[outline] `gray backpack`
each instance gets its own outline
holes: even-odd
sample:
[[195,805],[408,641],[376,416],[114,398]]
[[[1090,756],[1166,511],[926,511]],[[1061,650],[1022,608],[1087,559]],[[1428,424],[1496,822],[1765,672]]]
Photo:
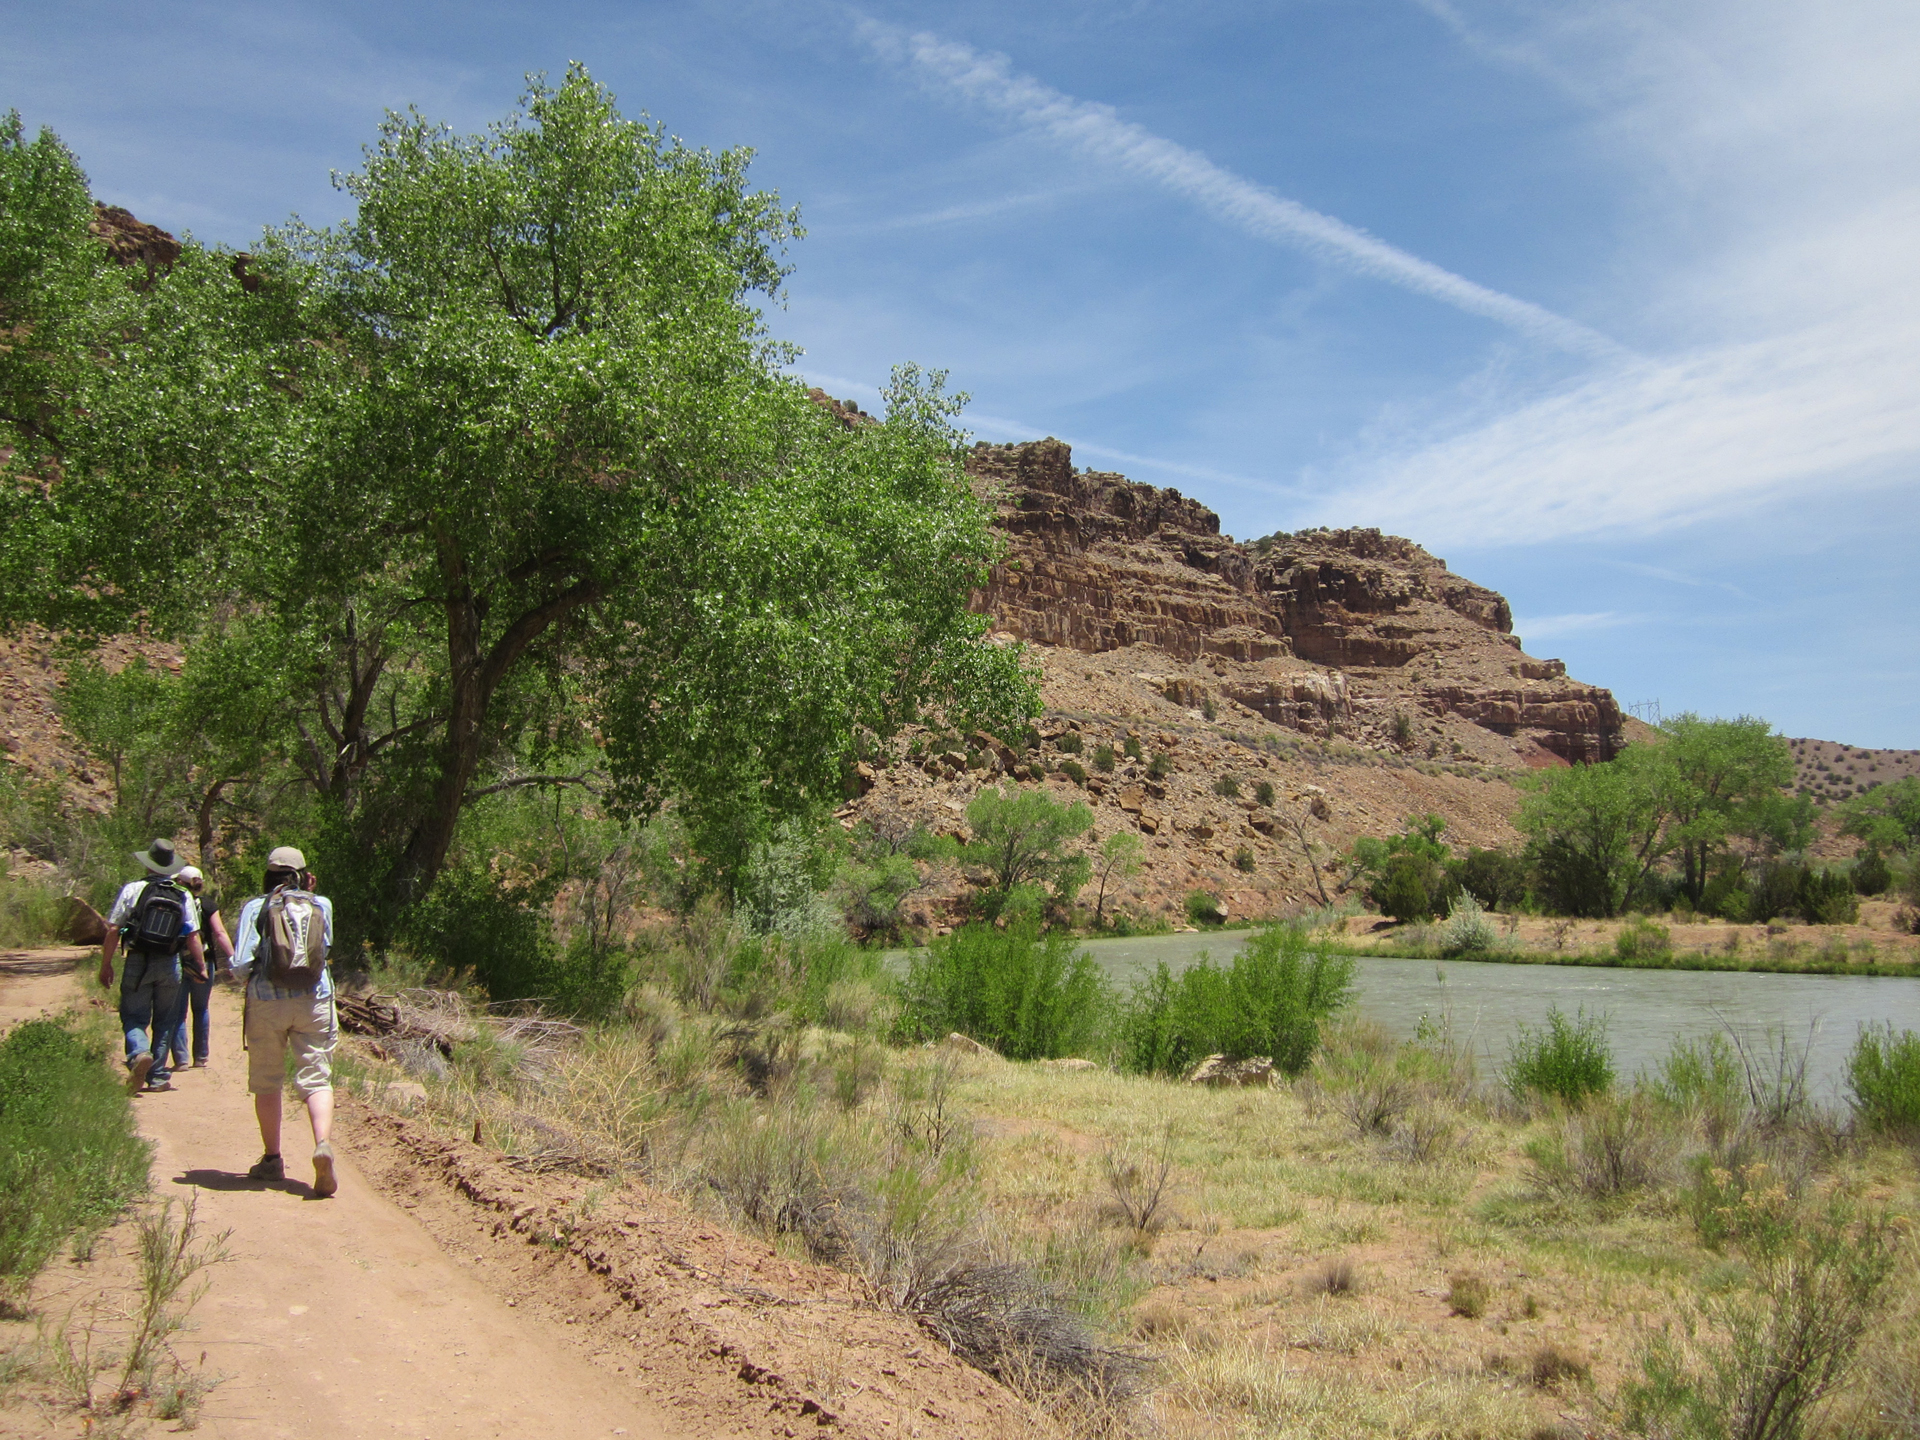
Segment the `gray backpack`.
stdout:
[[272,984],[286,989],[311,991],[317,987],[326,969],[325,915],[313,892],[284,887],[267,896],[256,919],[259,938],[256,956],[256,971],[263,971]]

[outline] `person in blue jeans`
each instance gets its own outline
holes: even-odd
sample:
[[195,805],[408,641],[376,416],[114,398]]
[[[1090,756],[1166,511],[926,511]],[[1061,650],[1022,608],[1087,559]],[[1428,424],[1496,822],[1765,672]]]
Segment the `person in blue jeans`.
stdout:
[[184,972],[179,1003],[179,1019],[171,1034],[171,1057],[173,1070],[205,1067],[210,1055],[210,998],[215,964],[226,964],[234,952],[214,900],[205,893],[205,879],[198,867],[186,864],[176,878],[194,899],[196,920],[206,962],[207,975],[198,979]]
[[134,853],[148,874],[123,887],[108,915],[98,979],[103,988],[112,987],[115,955],[123,950],[119,1010],[125,1041],[130,1091],[160,1092],[172,1089],[166,1059],[179,1020],[183,953],[189,962],[188,974],[203,978],[207,973],[194,903],[187,899],[178,936],[163,950],[141,945],[137,925],[149,888],[172,880],[184,867],[170,842],[156,838],[146,851]]

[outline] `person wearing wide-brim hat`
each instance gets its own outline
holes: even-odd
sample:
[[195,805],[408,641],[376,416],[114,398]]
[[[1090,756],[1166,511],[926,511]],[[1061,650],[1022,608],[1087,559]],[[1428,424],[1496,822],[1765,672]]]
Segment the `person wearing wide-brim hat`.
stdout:
[[123,950],[119,1007],[131,1090],[160,1091],[171,1089],[166,1055],[173,1030],[177,1027],[182,993],[182,956],[188,958],[188,974],[203,979],[207,973],[196,908],[184,891],[179,891],[182,911],[177,936],[164,949],[141,943],[138,923],[151,890],[158,885],[178,892],[174,879],[184,867],[169,840],[155,839],[145,850],[133,853],[147,873],[123,887],[109,912],[98,979],[103,988],[112,987],[115,955]]

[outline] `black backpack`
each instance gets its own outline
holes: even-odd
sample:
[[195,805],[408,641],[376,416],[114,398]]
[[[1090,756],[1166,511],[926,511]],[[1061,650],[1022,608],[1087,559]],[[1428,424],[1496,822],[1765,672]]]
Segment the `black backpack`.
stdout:
[[123,931],[129,949],[143,954],[169,956],[178,952],[185,943],[190,900],[183,889],[169,880],[157,879],[146,884]]

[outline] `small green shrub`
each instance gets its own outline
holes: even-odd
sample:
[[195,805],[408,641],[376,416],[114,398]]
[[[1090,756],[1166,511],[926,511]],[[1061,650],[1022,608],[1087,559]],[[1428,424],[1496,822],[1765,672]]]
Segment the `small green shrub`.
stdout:
[[1393,739],[1396,745],[1404,749],[1413,741],[1415,731],[1413,719],[1404,712],[1396,712],[1393,718],[1391,729]]
[[1447,920],[1441,928],[1441,948],[1444,955],[1478,954],[1493,950],[1499,942],[1498,933],[1477,899],[1470,892],[1462,891],[1454,900]]
[[1255,785],[1255,798],[1258,804],[1269,807],[1273,805],[1275,798],[1275,788],[1271,781],[1261,780]]
[[1173,765],[1171,757],[1165,752],[1157,752],[1148,764],[1147,771],[1148,777],[1155,780],[1165,779],[1172,771]]
[[1858,920],[1859,896],[1851,877],[1836,870],[1825,869],[1808,872],[1802,884],[1799,908],[1807,923],[1825,925],[1852,924]]
[[1213,790],[1216,795],[1225,798],[1237,798],[1241,792],[1240,783],[1237,778],[1231,775],[1223,775],[1216,779],[1213,786]]
[[1125,738],[1123,749],[1124,753],[1128,759],[1139,763],[1144,757],[1140,739],[1135,735],[1130,735]]
[[1582,1008],[1571,1021],[1556,1007],[1549,1007],[1544,1028],[1521,1024],[1511,1045],[1509,1060],[1501,1075],[1505,1084],[1516,1097],[1542,1093],[1574,1106],[1611,1088],[1616,1073],[1606,1038],[1605,1017],[1587,1017]]
[[103,1227],[147,1187],[148,1145],[136,1134],[131,1102],[103,1052],[57,1021],[40,1019],[19,1024],[0,1044],[0,1287],[21,1287],[32,1279],[73,1232]]
[[1745,1067],[1724,1035],[1715,1031],[1698,1040],[1677,1039],[1659,1065],[1648,1088],[1656,1098],[1680,1112],[1701,1116],[1712,1139],[1717,1139],[1732,1131],[1745,1113],[1748,1101]]
[[1862,850],[1857,857],[1851,873],[1852,882],[1857,893],[1863,896],[1875,896],[1885,893],[1892,884],[1892,872],[1885,858],[1877,848],[1867,847]]
[[1484,1277],[1474,1272],[1458,1272],[1450,1277],[1448,1303],[1451,1314],[1470,1319],[1478,1319],[1484,1314],[1491,1297],[1490,1287]]
[[1237,869],[1246,873],[1253,873],[1256,868],[1256,861],[1252,848],[1246,845],[1240,845],[1234,852],[1233,861]]
[[1228,916],[1217,897],[1204,890],[1193,890],[1187,895],[1184,902],[1184,910],[1189,922],[1197,927],[1214,928],[1224,924]]
[[1065,754],[1077,756],[1083,753],[1084,743],[1083,738],[1078,731],[1067,731],[1058,737],[1055,743],[1057,749]]
[[1863,1027],[1848,1062],[1847,1081],[1851,1105],[1862,1124],[1868,1128],[1898,1135],[1920,1135],[1920,1034],[1910,1030],[1895,1031],[1890,1021]]
[[1115,769],[1116,757],[1114,749],[1109,745],[1102,744],[1096,747],[1093,756],[1093,763],[1096,770],[1105,773],[1110,773]]
[[1077,785],[1084,787],[1088,778],[1086,769],[1076,760],[1068,759],[1060,763],[1059,770]]
[[1616,958],[1626,962],[1646,961],[1663,959],[1671,955],[1671,934],[1669,928],[1643,916],[1622,927],[1615,937],[1614,951]]
[[1203,699],[1201,707],[1203,718],[1209,722],[1216,720],[1218,714],[1217,705],[1210,696]]
[[901,1009],[897,1032],[906,1041],[936,1039],[957,1031],[1013,1059],[1055,1058],[1072,1054],[1092,1041],[1108,1007],[1105,976],[1086,951],[1075,954],[1072,938],[1059,933],[1043,937],[1030,922],[1000,930],[988,925],[968,925],[911,955],[901,989]]
[[1349,957],[1309,953],[1304,933],[1292,925],[1272,925],[1258,932],[1228,967],[1217,966],[1204,956],[1176,977],[1164,962],[1148,980],[1138,983],[1123,1006],[1117,1032],[1117,1063],[1132,1073],[1181,1075],[1208,1055],[1220,1053],[1236,1060],[1264,1055],[1289,1076],[1303,1073],[1319,1048],[1323,1024],[1350,1000],[1354,964]]

